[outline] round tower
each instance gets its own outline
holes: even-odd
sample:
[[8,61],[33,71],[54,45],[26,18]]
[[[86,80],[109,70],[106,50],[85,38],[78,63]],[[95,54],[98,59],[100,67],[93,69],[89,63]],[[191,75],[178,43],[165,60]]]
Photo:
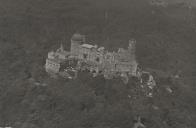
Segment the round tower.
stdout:
[[78,33],[77,33],[73,34],[73,35],[71,39],[71,55],[76,56],[78,56],[80,47],[80,45],[84,43],[85,41],[85,36]]
[[131,55],[133,58],[134,59],[135,59],[136,45],[136,40],[135,39],[131,39],[130,41],[129,39],[129,43],[128,50],[129,50]]

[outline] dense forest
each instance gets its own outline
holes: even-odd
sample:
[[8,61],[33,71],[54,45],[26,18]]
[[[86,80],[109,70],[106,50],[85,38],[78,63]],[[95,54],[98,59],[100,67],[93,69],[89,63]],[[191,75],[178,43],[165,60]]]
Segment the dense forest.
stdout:
[[[60,0],[0,0],[0,127],[7,126],[11,126],[14,128],[117,128],[132,128],[137,116],[140,116],[143,124],[148,128],[192,128],[196,127],[196,104],[195,100],[196,50],[196,10],[194,7],[194,0],[191,0],[193,7],[186,6],[185,4],[174,3],[170,4],[166,7],[151,6],[147,0]],[[151,98],[144,96],[145,90],[141,88],[136,80],[132,79],[126,86],[120,79],[106,80],[101,76],[93,78],[87,73],[81,73],[78,79],[73,81],[60,78],[56,79],[51,78],[44,70],[45,59],[49,51],[58,47],[62,41],[68,51],[70,47],[70,38],[74,32],[79,32],[86,35],[87,39],[90,43],[105,47],[110,50],[115,50],[120,47],[127,47],[129,39],[134,38],[137,40],[136,49],[136,54],[139,64],[145,69],[149,69],[153,70],[157,81],[157,86]],[[180,77],[178,80],[174,80],[170,77],[178,72]],[[172,92],[167,90],[168,86]]]

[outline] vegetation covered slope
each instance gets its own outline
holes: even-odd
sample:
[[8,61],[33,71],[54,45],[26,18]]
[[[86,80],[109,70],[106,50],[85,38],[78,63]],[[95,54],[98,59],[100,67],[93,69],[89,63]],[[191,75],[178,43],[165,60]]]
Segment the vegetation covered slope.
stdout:
[[[194,100],[195,94],[195,51],[196,32],[195,29],[195,9],[190,9],[176,5],[172,5],[165,8],[152,7],[144,0],[125,0],[120,2],[117,0],[100,1],[96,0],[74,0],[70,1],[66,0],[17,0],[17,2],[12,0],[0,0],[0,7],[0,74],[0,124],[4,125],[9,124],[18,127],[38,127],[42,128],[49,127],[79,127],[86,128],[91,127],[95,128],[112,127],[132,127],[135,116],[139,115],[143,117],[145,126],[153,127],[169,127],[173,128],[194,127],[195,111],[194,109],[196,104]],[[119,47],[126,47],[129,39],[134,37],[137,41],[137,58],[142,67],[147,68],[151,68],[171,73],[181,72],[181,76],[180,81],[176,82],[173,81],[159,80],[159,88],[152,99],[148,99],[142,95],[141,88],[135,83],[130,83],[126,86],[117,80],[105,81],[101,78],[93,79],[87,75],[83,75],[77,81],[51,80],[45,72],[43,68],[46,56],[48,51],[58,47],[61,41],[68,50],[70,46],[70,36],[77,31],[86,34],[89,41],[90,42],[102,45],[111,50],[115,50]],[[172,95],[166,92],[164,88],[170,85],[174,91]],[[128,95],[135,95],[136,100],[127,98]],[[159,106],[159,110],[152,110],[153,105]]]

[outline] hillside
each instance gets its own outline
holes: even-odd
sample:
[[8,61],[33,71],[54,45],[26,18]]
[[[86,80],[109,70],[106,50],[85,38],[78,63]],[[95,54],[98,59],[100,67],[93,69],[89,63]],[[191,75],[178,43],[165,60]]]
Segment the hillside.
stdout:
[[[6,125],[11,125],[22,128],[68,127],[73,128],[77,127],[82,128],[131,128],[134,122],[134,118],[138,115],[142,116],[142,120],[146,126],[153,128],[182,128],[186,127],[194,128],[196,125],[194,121],[196,113],[195,108],[195,97],[196,53],[195,49],[196,45],[196,30],[195,8],[191,9],[174,4],[165,8],[154,7],[149,5],[145,0],[126,0],[119,2],[119,0],[108,0],[104,1],[94,0],[34,0],[0,0],[0,95],[0,126]],[[137,60],[143,68],[150,68],[162,72],[172,74],[179,72],[181,77],[179,81],[172,81],[167,77],[157,76],[158,87],[153,98],[147,98],[142,95],[141,88],[137,85],[138,83],[131,82],[126,86],[119,80],[112,80],[106,81],[101,78],[92,78],[87,74],[83,74],[77,81],[68,81],[60,79],[56,80],[49,77],[45,72],[43,68],[47,52],[58,47],[61,41],[68,50],[70,46],[70,38],[73,33],[78,31],[86,34],[89,42],[104,46],[110,50],[115,50],[119,47],[126,47],[129,39],[134,37],[137,41]],[[168,86],[174,90],[174,93],[170,94],[164,89]],[[130,94],[135,96],[136,100],[131,100],[126,97]],[[158,110],[153,110],[151,106],[158,106]]]

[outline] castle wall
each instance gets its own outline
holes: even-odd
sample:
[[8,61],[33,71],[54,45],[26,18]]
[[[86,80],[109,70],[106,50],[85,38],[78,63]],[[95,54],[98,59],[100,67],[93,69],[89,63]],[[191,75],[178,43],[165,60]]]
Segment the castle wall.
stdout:
[[102,64],[103,60],[103,54],[98,52],[97,49],[93,48],[89,48],[81,47],[79,51],[79,59],[87,61],[90,61],[96,64]]
[[70,51],[72,56],[78,57],[80,48],[80,43],[79,43],[75,41],[71,41],[71,47]]
[[114,75],[119,72],[122,73],[128,73],[132,75],[136,76],[137,64],[135,57],[135,47],[136,41],[134,40],[130,40],[129,43],[128,49],[119,48],[119,52],[109,52],[104,50],[104,46],[99,48],[95,45],[85,44],[85,40],[83,35],[78,34],[74,34],[71,40],[71,45],[70,52],[64,51],[63,46],[55,52],[50,52],[46,61],[46,70],[50,70],[54,72],[54,73],[58,73],[60,69],[61,65],[60,63],[65,60],[70,58],[71,59],[75,58],[78,62],[83,62],[87,65],[82,67],[89,69],[87,70],[95,71],[97,72],[102,71],[110,76],[110,75]]
[[46,62],[45,67],[47,72],[51,72],[58,73],[60,69],[60,63],[57,62],[51,59],[46,59]]
[[71,39],[71,48],[70,49],[71,55],[77,58],[78,58],[78,56],[80,53],[79,52],[82,44],[85,43],[85,36],[80,34],[74,34]]

